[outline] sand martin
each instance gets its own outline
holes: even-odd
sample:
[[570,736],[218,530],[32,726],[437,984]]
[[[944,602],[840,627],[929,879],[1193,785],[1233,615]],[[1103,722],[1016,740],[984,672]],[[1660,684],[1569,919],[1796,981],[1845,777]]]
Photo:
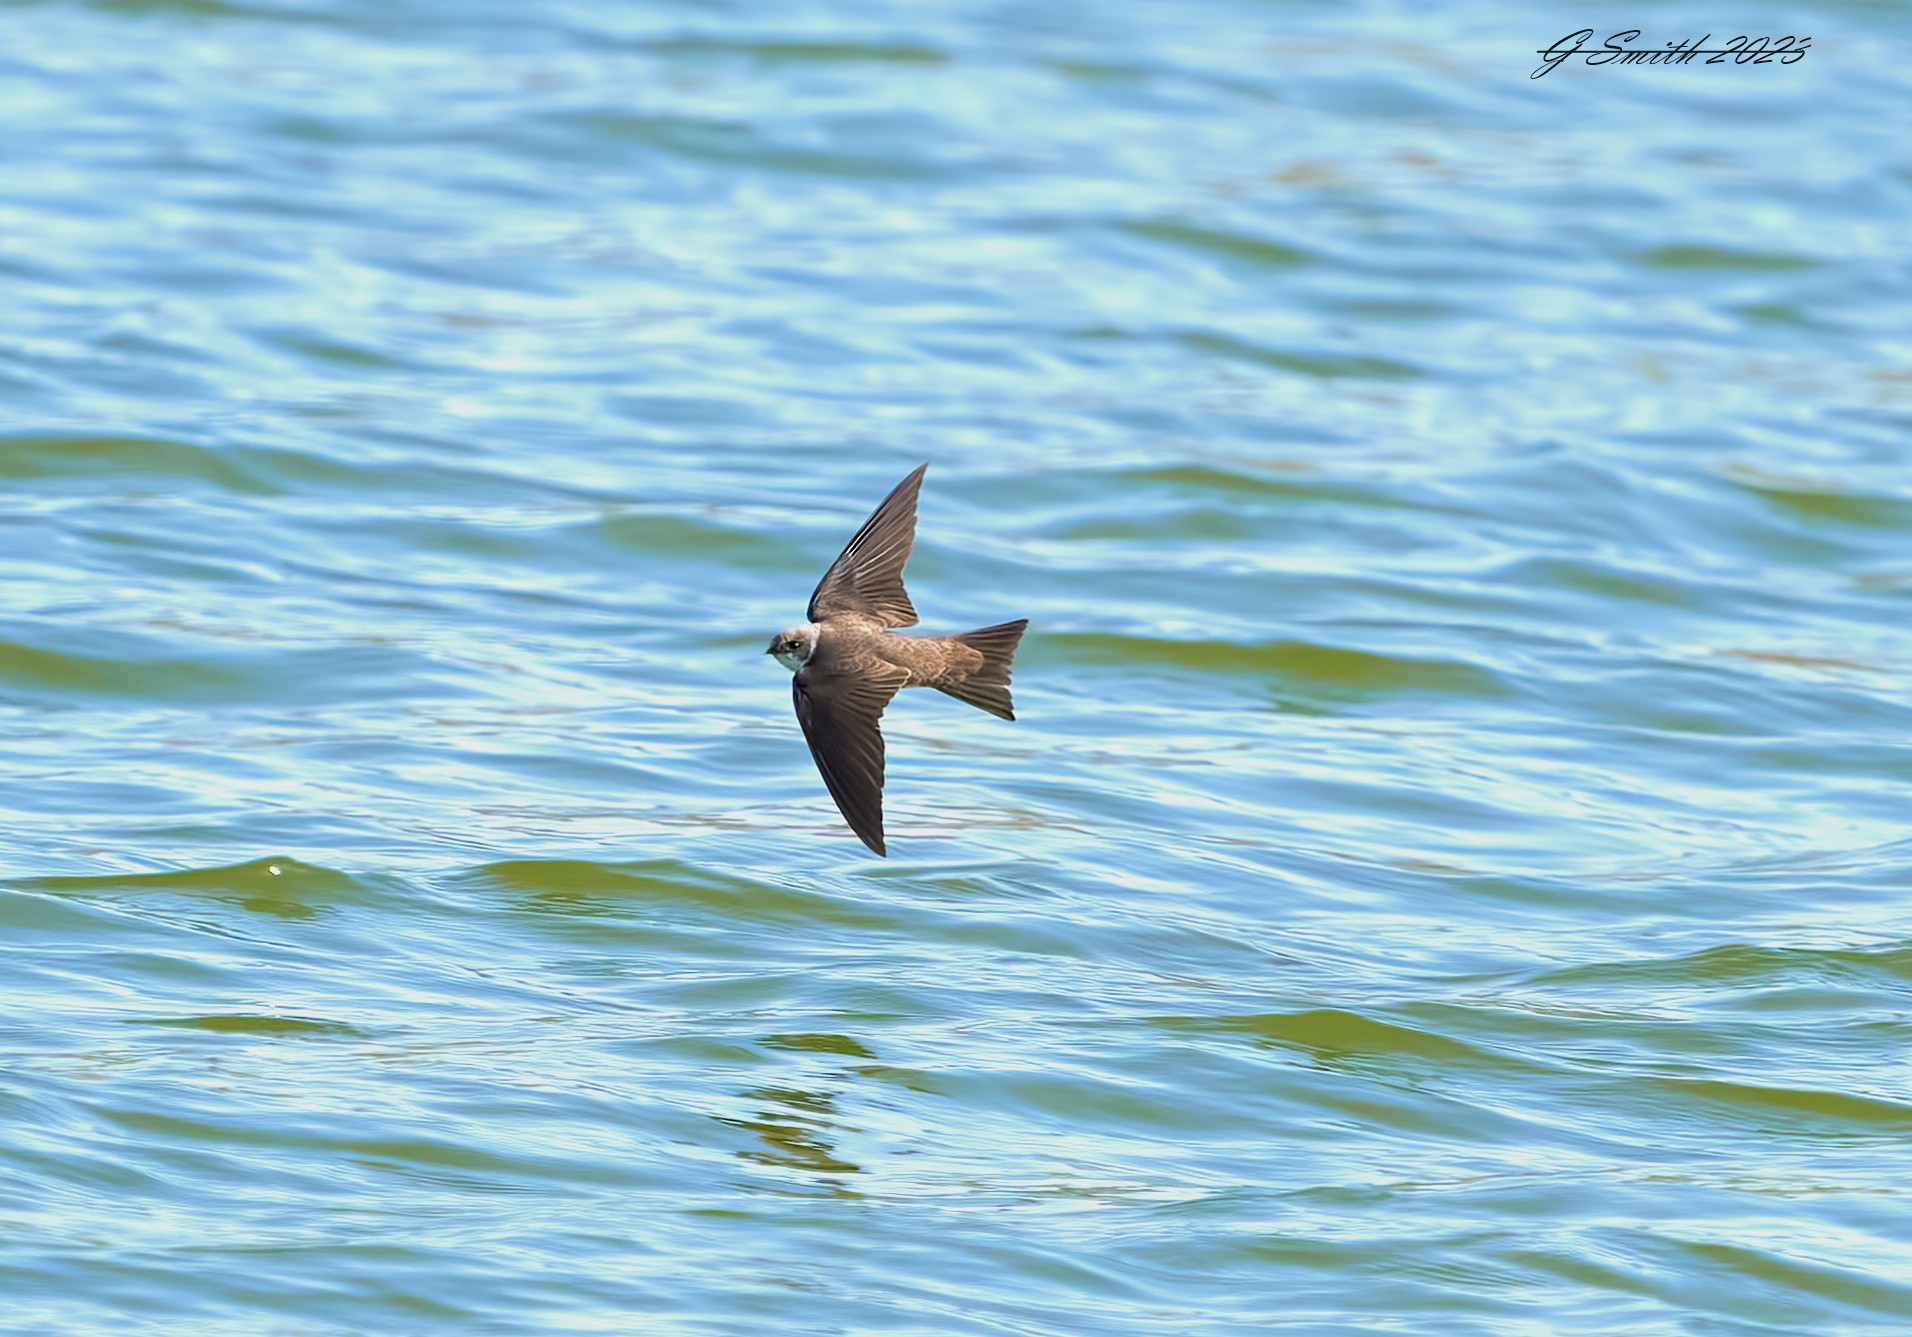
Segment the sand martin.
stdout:
[[852,831],[878,856],[886,855],[881,802],[886,754],[878,720],[893,696],[904,687],[931,686],[1003,719],[1014,719],[1010,689],[1011,660],[1028,622],[1021,619],[957,635],[938,637],[900,636],[891,629],[916,625],[918,618],[903,585],[902,573],[913,543],[918,494],[926,463],[895,487],[831,565],[809,599],[807,622],[778,633],[766,651],[792,671],[795,713],[826,786]]

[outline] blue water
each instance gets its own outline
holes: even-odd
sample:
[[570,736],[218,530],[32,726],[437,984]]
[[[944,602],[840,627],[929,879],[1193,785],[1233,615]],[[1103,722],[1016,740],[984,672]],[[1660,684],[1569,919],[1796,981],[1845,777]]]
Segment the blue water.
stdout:
[[[1912,343],[1911,9],[1879,4],[1417,6],[1200,0],[1064,6],[118,1],[0,6],[0,981],[0,1332],[211,1337],[601,1333],[1181,1337],[1233,1334],[1899,1334],[1912,1316],[1912,834]],[[929,632],[1028,617],[1012,723],[915,691],[889,714],[888,860],[868,856],[830,805],[764,648],[878,498],[928,461],[910,590]],[[1707,35],[1811,35],[1797,64],[1561,69],[1534,80],[1538,49],[1587,24],[1657,46]]]

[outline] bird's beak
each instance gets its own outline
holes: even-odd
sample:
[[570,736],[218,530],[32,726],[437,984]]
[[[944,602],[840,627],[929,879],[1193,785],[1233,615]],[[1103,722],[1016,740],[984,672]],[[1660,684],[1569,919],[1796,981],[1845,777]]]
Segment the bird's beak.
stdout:
[[767,648],[764,653],[768,655],[769,654],[774,654],[775,652],[774,648]]

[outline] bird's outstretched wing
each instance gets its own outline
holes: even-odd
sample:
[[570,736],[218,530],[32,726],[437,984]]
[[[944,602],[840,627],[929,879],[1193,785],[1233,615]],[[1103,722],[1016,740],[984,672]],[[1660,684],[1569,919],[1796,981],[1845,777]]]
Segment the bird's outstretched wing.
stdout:
[[902,573],[912,547],[920,482],[928,465],[924,464],[907,476],[884,500],[827,571],[811,596],[806,616],[813,622],[838,614],[851,613],[873,617],[889,628],[915,626],[918,619],[903,586]]
[[845,820],[861,841],[879,856],[886,856],[881,800],[884,780],[885,748],[878,721],[891,698],[907,681],[908,674],[900,669],[848,673],[806,668],[793,677],[794,708],[818,769]]

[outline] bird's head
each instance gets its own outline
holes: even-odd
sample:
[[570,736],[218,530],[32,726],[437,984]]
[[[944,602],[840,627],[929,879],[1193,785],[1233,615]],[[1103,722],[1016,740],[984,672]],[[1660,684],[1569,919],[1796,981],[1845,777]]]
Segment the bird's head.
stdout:
[[811,622],[781,631],[774,637],[766,652],[774,656],[787,668],[794,672],[804,668],[816,650],[819,629]]

